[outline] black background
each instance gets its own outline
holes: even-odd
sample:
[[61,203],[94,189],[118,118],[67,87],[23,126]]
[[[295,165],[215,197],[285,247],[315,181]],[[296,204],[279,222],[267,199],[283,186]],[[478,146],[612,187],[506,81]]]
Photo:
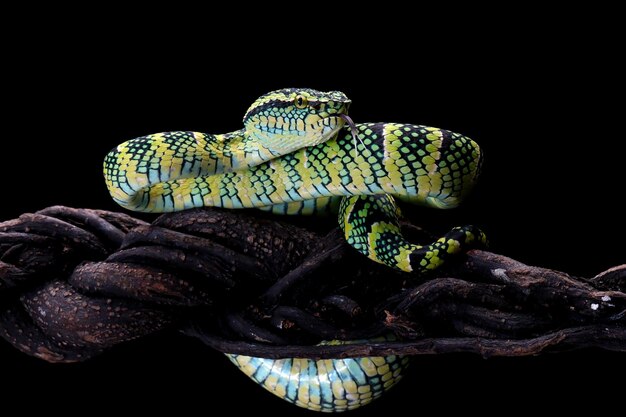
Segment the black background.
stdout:
[[[626,228],[623,217],[624,167],[620,146],[623,141],[623,70],[617,62],[615,34],[609,21],[597,20],[597,27],[552,27],[552,22],[527,22],[507,32],[508,21],[474,38],[475,25],[464,26],[447,42],[449,26],[443,19],[434,34],[407,20],[401,32],[374,25],[359,32],[334,30],[332,38],[320,37],[319,30],[288,22],[285,33],[254,26],[243,43],[231,38],[227,31],[207,33],[197,29],[180,38],[160,25],[157,30],[144,20],[137,37],[116,40],[117,21],[98,26],[92,38],[88,22],[71,29],[55,26],[32,42],[11,44],[5,54],[4,100],[6,107],[3,124],[0,221],[54,204],[117,210],[105,188],[100,168],[104,154],[118,143],[148,133],[171,130],[195,130],[218,133],[239,129],[244,111],[257,96],[273,89],[295,86],[343,90],[353,101],[351,115],[356,122],[389,121],[431,125],[467,134],[483,147],[486,157],[484,175],[476,191],[461,209],[445,212],[414,209],[407,214],[425,225],[433,224],[440,229],[469,222],[484,226],[493,250],[527,262],[589,276],[625,261]],[[20,401],[21,407],[83,412],[86,406],[104,410],[211,410],[215,401],[222,401],[234,411],[254,412],[267,407],[279,415],[298,415],[298,410],[255,387],[220,355],[193,340],[177,336],[154,338],[118,348],[84,364],[50,365],[20,354],[5,343],[0,343],[0,370],[7,385],[1,394],[5,403],[25,392],[33,401]],[[417,358],[405,380],[383,400],[351,415],[366,415],[409,407],[434,407],[438,412],[499,413],[506,407],[522,411],[549,410],[563,412],[587,405],[604,409],[624,395],[609,378],[624,378],[624,355],[591,350],[539,357],[484,360],[467,354]],[[293,44],[272,41],[275,37],[301,35]]]

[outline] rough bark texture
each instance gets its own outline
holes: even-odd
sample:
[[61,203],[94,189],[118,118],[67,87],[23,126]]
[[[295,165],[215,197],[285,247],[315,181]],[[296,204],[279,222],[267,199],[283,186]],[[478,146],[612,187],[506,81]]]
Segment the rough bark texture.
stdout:
[[[87,359],[115,345],[159,331],[181,330],[220,351],[275,358],[284,357],[326,358],[394,354],[434,354],[465,351],[486,356],[520,356],[567,349],[591,347],[620,351],[626,351],[626,265],[617,266],[589,279],[575,278],[562,272],[527,265],[498,254],[475,249],[427,277],[413,276],[371,262],[347,246],[337,228],[322,236],[297,226],[236,211],[206,209],[163,215],[150,224],[119,213],[56,206],[0,224],[0,335],[17,349],[50,362],[72,362]],[[399,336],[395,342],[314,346],[323,339],[363,339],[392,332]],[[417,239],[425,235],[419,228],[406,224],[406,233]]]

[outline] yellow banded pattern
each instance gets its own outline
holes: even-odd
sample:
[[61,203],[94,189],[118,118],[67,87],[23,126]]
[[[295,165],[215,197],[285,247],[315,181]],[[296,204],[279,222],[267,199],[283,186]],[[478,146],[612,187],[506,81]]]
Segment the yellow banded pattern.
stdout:
[[[338,212],[339,222],[348,243],[372,260],[404,271],[420,273],[437,268],[449,257],[472,245],[486,242],[484,234],[473,226],[458,227],[431,244],[422,246],[406,241],[400,232],[399,213],[395,200],[436,208],[455,208],[472,188],[480,172],[481,152],[476,142],[462,135],[433,127],[393,123],[366,123],[354,125],[347,115],[350,101],[342,92],[323,92],[307,89],[283,89],[263,95],[246,111],[243,129],[231,133],[214,135],[196,132],[170,132],[153,134],[128,141],[113,149],[104,160],[104,173],[107,186],[114,200],[127,209],[146,212],[169,212],[207,206],[229,208],[258,208],[282,214],[310,214],[331,211]],[[398,380],[406,359],[392,356],[317,361],[305,359],[273,360],[236,355],[227,355],[235,365],[268,390],[297,405],[320,411],[343,411],[370,402]]]

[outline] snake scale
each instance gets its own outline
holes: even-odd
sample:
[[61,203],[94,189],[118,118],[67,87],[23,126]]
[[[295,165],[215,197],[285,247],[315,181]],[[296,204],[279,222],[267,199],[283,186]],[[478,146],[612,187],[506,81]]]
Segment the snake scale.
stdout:
[[[433,243],[422,246],[410,243],[400,234],[398,201],[443,209],[456,207],[473,186],[480,170],[481,152],[477,144],[465,136],[441,129],[417,125],[392,123],[353,123],[347,113],[351,102],[341,91],[323,92],[310,89],[282,89],[260,96],[244,115],[244,128],[227,134],[210,134],[181,131],[152,134],[122,143],[107,155],[104,162],[106,184],[114,200],[127,209],[146,212],[168,212],[207,206],[230,208],[259,208],[277,213],[301,215],[335,211],[348,244],[373,260],[404,271],[420,273],[439,267],[447,257],[462,252],[470,245],[485,242],[484,233],[472,226],[457,227]],[[324,360],[289,358],[277,360],[228,354],[229,359],[256,382],[287,401],[313,410],[334,412],[352,409],[368,403],[399,380],[409,358],[396,356]]]

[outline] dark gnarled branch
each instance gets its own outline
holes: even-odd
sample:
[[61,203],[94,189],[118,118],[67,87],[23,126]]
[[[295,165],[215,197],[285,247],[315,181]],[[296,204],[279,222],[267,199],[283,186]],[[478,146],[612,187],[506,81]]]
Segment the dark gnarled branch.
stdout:
[[[110,347],[154,332],[180,329],[220,351],[273,358],[286,357],[328,358],[394,354],[434,354],[465,351],[486,356],[518,356],[565,349],[590,347],[626,351],[626,265],[617,266],[590,279],[578,279],[557,271],[526,265],[501,255],[475,250],[428,277],[412,276],[372,263],[349,248],[336,228],[321,236],[297,226],[236,211],[206,209],[163,215],[150,224],[120,213],[55,206],[0,224],[0,336],[22,351],[51,362],[77,362],[101,353]],[[315,346],[321,339],[364,339],[392,332],[398,336],[394,342]],[[420,229],[405,225],[413,238],[425,235]]]

